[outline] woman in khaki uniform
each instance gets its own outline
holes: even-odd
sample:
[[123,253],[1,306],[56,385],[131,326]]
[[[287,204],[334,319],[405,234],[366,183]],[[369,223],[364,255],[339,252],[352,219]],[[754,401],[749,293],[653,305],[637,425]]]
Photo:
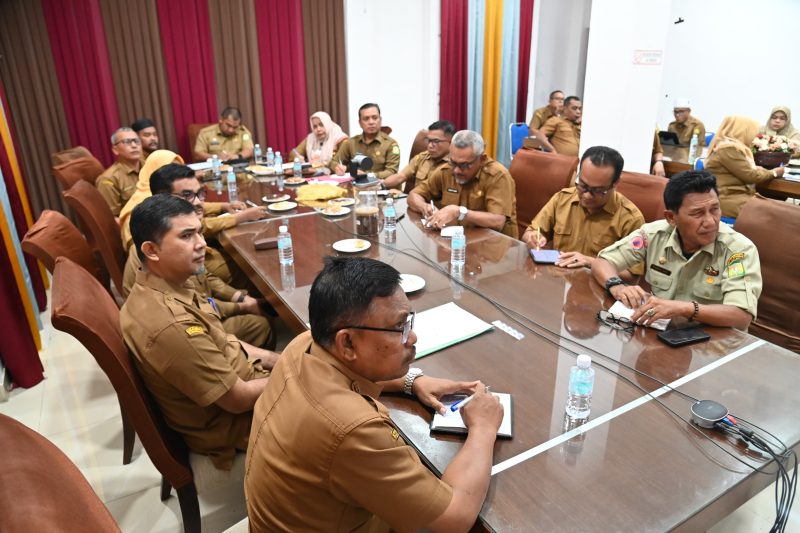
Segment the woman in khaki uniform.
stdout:
[[789,108],[785,106],[777,106],[772,109],[769,119],[766,124],[760,127],[758,133],[764,133],[770,135],[781,135],[800,146],[800,130],[794,127],[791,120],[791,112]]
[[705,169],[716,176],[722,212],[722,216],[735,218],[744,204],[755,194],[755,185],[783,175],[784,167],[768,170],[755,164],[751,148],[752,142],[758,132],[759,124],[753,119],[741,116],[728,116],[723,119],[711,144],[705,164]]

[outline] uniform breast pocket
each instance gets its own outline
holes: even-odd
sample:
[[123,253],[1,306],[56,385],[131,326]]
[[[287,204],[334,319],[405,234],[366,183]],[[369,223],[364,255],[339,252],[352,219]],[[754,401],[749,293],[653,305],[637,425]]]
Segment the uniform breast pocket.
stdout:
[[721,284],[717,279],[715,282],[711,284],[703,282],[694,287],[693,294],[699,303],[705,303],[709,304],[714,303],[722,303],[722,289]]
[[673,282],[672,277],[658,272],[648,267],[647,272],[646,279],[653,289],[654,294],[660,297],[661,295],[669,290]]
[[212,305],[207,299],[199,303],[199,308],[205,313],[219,317],[220,316],[216,305]]
[[373,161],[373,166],[379,168],[383,168],[385,161],[385,154],[381,150],[379,155],[374,152],[369,156]]
[[442,199],[441,201],[443,206],[448,205],[460,205],[459,200],[459,195],[457,191],[455,192],[452,190],[445,188],[442,192]]
[[571,235],[572,231],[572,227],[568,225],[563,221],[560,220],[556,222],[554,229],[554,234],[562,236],[567,236]]

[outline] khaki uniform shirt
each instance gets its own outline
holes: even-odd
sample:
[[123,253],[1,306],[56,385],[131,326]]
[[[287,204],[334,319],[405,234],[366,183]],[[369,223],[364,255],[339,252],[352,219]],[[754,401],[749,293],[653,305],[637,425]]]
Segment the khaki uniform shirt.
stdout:
[[665,299],[697,302],[701,304],[722,304],[736,306],[746,311],[756,318],[757,301],[762,289],[762,280],[758,252],[754,244],[747,238],[724,224],[720,224],[718,235],[715,241],[697,251],[688,260],[683,256],[678,233],[665,219],[645,224],[639,229],[600,252],[599,257],[607,260],[620,271],[642,261],[646,264],[646,278],[655,296]]
[[689,145],[695,129],[698,129],[698,146],[705,146],[705,142],[706,132],[704,124],[701,121],[690,115],[686,121],[681,124],[675,121],[671,122],[668,127],[668,131],[673,132],[677,134],[681,145]]
[[552,117],[540,129],[541,133],[547,136],[557,153],[565,155],[576,156],[579,154],[579,150],[581,130],[581,125],[560,117]]
[[480,169],[474,179],[462,186],[453,177],[451,166],[445,164],[432,173],[428,180],[417,184],[413,190],[427,201],[433,200],[437,208],[449,205],[465,206],[469,210],[481,211],[505,216],[507,220],[501,232],[513,238],[518,238],[518,231],[516,209],[515,182],[506,168],[500,163],[488,157],[486,161]]
[[540,129],[542,125],[546,123],[550,118],[559,116],[553,113],[549,106],[544,106],[534,111],[534,114],[529,125],[529,130],[534,129]]
[[382,387],[350,370],[324,349],[312,341],[310,332],[305,332],[294,339],[284,351],[265,390],[255,407],[244,482],[250,528],[254,531],[329,531],[354,532],[386,530],[416,531],[433,521],[445,511],[452,497],[452,489],[422,465],[415,451],[403,441],[387,410],[378,400]]
[[401,172],[409,179],[414,178],[416,184],[426,181],[433,171],[447,165],[448,161],[447,157],[437,160],[432,159],[430,155],[426,150],[416,155]]
[[189,280],[180,287],[174,287],[164,280],[141,270],[136,277],[136,283],[120,312],[120,322],[125,342],[133,354],[134,362],[146,386],[155,399],[168,425],[182,436],[192,451],[209,455],[217,468],[230,470],[236,449],[244,450],[247,445],[252,413],[232,414],[214,403],[233,387],[239,377],[245,381],[268,376],[258,362],[249,362],[238,340],[224,331],[218,313],[210,303],[202,298]]
[[363,154],[369,156],[373,162],[373,168],[369,171],[374,173],[378,179],[384,179],[398,172],[400,161],[400,149],[396,141],[384,133],[380,131],[375,139],[368,144],[364,142],[363,133],[352,137],[342,142],[334,156],[329,163],[329,168],[334,171],[341,160],[342,165],[347,165],[356,154]]
[[198,134],[194,150],[196,152],[204,152],[213,155],[217,155],[224,151],[230,154],[240,154],[245,149],[253,148],[254,145],[251,133],[245,126],[240,125],[234,135],[228,137],[223,135],[217,123],[202,129]]
[[117,161],[96,178],[95,185],[109,206],[115,217],[119,216],[121,209],[128,201],[136,189],[140,167],[130,167],[122,161]]
[[737,217],[742,207],[756,193],[755,186],[774,177],[771,171],[756,165],[752,159],[747,157],[733,146],[719,146],[705,163],[705,169],[716,177],[722,211],[722,215],[726,217]]

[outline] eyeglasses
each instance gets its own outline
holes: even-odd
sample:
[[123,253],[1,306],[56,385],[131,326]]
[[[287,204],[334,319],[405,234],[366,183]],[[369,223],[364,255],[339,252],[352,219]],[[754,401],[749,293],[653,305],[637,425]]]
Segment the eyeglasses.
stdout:
[[618,317],[605,310],[600,310],[597,314],[597,320],[612,328],[629,333],[633,333],[636,324],[627,318],[623,317]]
[[402,333],[402,344],[407,344],[410,334],[413,327],[415,312],[411,311],[407,317],[403,327],[399,329],[387,328],[380,328],[355,325],[349,325],[343,326],[339,329],[357,329],[373,331],[380,331]]
[[133,138],[129,138],[120,140],[115,143],[115,145],[119,144],[123,144],[127,146],[132,145],[139,145],[141,144],[141,140],[137,137]]
[[458,168],[462,170],[466,170],[470,168],[476,161],[478,161],[479,157],[477,157],[471,161],[467,162],[458,163],[456,162],[450,161],[451,166],[455,168]]
[[583,194],[587,192],[593,196],[600,197],[605,196],[614,186],[613,182],[609,187],[588,187],[582,184],[580,180],[580,175],[578,175],[575,182],[575,186],[579,194]]
[[428,144],[433,144],[437,146],[442,143],[449,142],[451,142],[447,139],[427,138],[423,140]]
[[207,190],[204,186],[195,192],[189,191],[188,190],[175,193],[171,195],[183,199],[191,203],[193,202],[195,198],[202,202],[205,200],[207,194]]

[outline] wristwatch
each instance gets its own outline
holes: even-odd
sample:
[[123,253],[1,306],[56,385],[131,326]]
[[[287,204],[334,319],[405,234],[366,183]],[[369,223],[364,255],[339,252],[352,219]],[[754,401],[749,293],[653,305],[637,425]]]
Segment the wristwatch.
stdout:
[[412,388],[414,381],[420,376],[424,375],[422,370],[419,368],[413,367],[409,369],[409,370],[406,376],[405,376],[403,393],[410,395],[413,395]]
[[605,289],[609,296],[613,297],[613,296],[610,290],[613,287],[619,285],[628,285],[620,277],[615,276],[608,279],[605,284]]
[[459,211],[458,222],[463,221],[466,216],[468,212],[468,211],[467,207],[463,206],[459,206]]

